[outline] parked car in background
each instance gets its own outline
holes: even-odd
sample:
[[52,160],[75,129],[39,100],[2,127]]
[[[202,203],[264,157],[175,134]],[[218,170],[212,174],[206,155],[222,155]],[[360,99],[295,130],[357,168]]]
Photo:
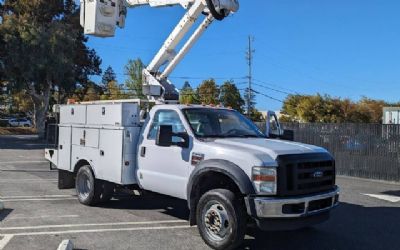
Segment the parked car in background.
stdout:
[[25,118],[17,118],[13,119],[10,119],[8,122],[11,127],[31,127],[32,125],[31,121]]

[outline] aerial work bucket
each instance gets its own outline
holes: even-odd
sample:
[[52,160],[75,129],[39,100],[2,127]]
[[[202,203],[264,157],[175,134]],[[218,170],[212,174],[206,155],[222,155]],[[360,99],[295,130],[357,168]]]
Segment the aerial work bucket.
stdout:
[[80,0],[81,6],[80,21],[81,25],[84,29],[84,33],[87,35],[91,35],[101,37],[113,37],[115,34],[116,25],[122,28],[125,26],[125,22],[127,11],[126,7],[121,0]]

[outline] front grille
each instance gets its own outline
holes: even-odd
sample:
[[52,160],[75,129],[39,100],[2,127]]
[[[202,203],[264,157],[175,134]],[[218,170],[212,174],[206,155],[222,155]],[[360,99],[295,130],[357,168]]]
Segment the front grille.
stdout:
[[283,155],[278,157],[278,196],[288,196],[303,195],[332,190],[335,184],[335,163],[333,158],[329,154],[323,153],[316,154]]

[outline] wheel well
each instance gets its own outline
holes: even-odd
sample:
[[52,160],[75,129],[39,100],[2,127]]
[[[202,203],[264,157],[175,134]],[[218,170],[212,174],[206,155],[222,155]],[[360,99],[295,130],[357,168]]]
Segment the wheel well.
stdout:
[[74,173],[77,174],[77,173],[81,167],[89,165],[90,166],[89,162],[85,160],[81,159],[83,160],[79,160],[76,164],[74,168]]
[[237,184],[228,176],[222,173],[215,171],[212,171],[205,173],[201,176],[200,176],[192,188],[192,191],[190,195],[190,224],[195,226],[196,222],[196,209],[198,202],[203,194],[211,190],[216,189],[227,189],[233,192],[238,198],[243,196]]

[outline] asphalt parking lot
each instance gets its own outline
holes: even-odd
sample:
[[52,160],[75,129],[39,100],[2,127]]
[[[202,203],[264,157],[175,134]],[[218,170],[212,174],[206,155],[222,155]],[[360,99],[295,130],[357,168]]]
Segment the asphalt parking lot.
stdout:
[[[0,212],[0,250],[25,249],[56,249],[63,239],[71,239],[77,249],[207,249],[195,227],[187,226],[188,210],[184,201],[157,195],[151,195],[131,197],[126,196],[115,199],[100,207],[87,207],[78,203],[73,190],[57,190],[57,172],[49,170],[48,164],[43,158],[44,145],[30,136],[1,136],[0,141],[0,199],[4,201],[5,209]],[[400,249],[400,185],[338,176],[338,183],[341,188],[341,205],[333,211],[330,221],[312,228],[291,232],[262,232],[254,231],[247,236],[242,249],[333,249]]]

